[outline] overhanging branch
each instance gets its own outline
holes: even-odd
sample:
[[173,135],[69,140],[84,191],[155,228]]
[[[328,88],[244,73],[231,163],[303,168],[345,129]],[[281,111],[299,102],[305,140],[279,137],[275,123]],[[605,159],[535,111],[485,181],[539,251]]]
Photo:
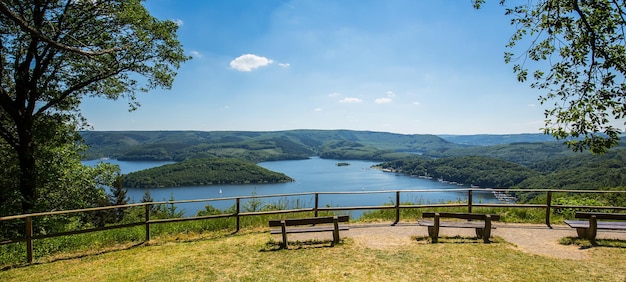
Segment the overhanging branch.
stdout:
[[34,115],[36,116],[41,114],[60,102],[64,100],[68,97],[73,93],[91,84],[96,82],[116,75],[124,71],[124,69],[118,69],[118,70],[108,73],[100,75],[95,76],[89,79],[70,87],[64,91],[56,98],[52,100],[38,109]]
[[25,20],[15,13],[2,1],[0,1],[0,12],[12,20],[23,29],[23,30],[45,42],[46,42],[57,48],[80,54],[86,56],[96,56],[115,52],[125,50],[127,46],[122,47],[118,47],[96,51],[85,50],[71,46],[66,45],[57,41],[51,39],[42,34],[38,29],[29,25]]
[[19,145],[18,139],[16,139],[14,135],[12,135],[8,128],[7,128],[3,125],[1,126],[0,127],[0,138],[4,139],[8,145],[15,149],[17,149],[17,148]]

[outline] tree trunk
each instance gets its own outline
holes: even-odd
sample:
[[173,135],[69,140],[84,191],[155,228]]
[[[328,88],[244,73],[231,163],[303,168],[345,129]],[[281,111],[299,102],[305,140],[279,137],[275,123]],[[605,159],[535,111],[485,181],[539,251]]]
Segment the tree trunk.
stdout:
[[19,182],[22,206],[22,214],[32,213],[35,205],[36,197],[35,191],[36,191],[37,180],[35,152],[35,144],[33,141],[33,136],[31,133],[32,126],[24,126],[26,129],[18,127],[19,145],[17,151],[20,169]]

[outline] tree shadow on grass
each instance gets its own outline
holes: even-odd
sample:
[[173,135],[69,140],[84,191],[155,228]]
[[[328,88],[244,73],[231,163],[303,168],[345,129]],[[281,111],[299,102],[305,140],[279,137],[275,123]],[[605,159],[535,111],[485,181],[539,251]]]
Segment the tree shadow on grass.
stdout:
[[91,251],[87,251],[80,253],[62,253],[49,256],[41,258],[33,263],[19,263],[15,264],[7,265],[0,267],[0,271],[5,271],[16,268],[28,267],[34,265],[38,265],[56,262],[61,261],[77,259],[105,254],[115,252],[132,249],[143,245],[147,245],[150,243],[142,242],[136,242],[138,243],[127,244],[110,247],[105,248]]
[[[335,246],[344,244],[344,240],[340,240],[339,243],[334,243],[333,240],[323,240],[311,239],[313,240],[295,241],[289,241],[287,249],[292,250],[296,250],[316,248],[331,248]],[[282,242],[271,239],[264,247],[260,252],[272,252],[276,251],[285,250],[286,249],[282,246]]]
[[[442,236],[438,237],[438,242],[434,244],[440,243],[455,244],[485,244],[482,238],[462,236],[457,235],[455,236]],[[421,243],[432,243],[432,239],[428,236],[412,236],[411,239]],[[490,236],[490,243],[501,243],[505,241],[501,238],[496,236]]]
[[579,246],[580,249],[588,249],[594,247],[622,248],[626,248],[626,240],[620,239],[596,239],[595,245],[589,240],[581,238],[575,237],[565,237],[561,239],[560,238],[559,243],[563,245],[574,245]]

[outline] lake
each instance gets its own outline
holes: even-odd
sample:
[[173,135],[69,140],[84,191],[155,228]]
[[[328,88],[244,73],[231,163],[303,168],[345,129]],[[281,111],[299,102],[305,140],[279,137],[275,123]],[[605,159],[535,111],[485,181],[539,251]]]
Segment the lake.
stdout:
[[[296,181],[288,183],[272,184],[188,186],[165,188],[128,188],[128,196],[131,202],[140,202],[147,189],[155,201],[168,200],[172,197],[176,200],[185,200],[260,195],[283,194],[311,192],[363,192],[363,194],[325,195],[319,195],[320,206],[359,206],[380,205],[395,201],[395,190],[445,190],[437,192],[413,192],[401,193],[401,202],[425,203],[434,203],[466,199],[466,192],[452,190],[462,188],[469,188],[468,184],[464,186],[409,176],[400,173],[386,172],[372,168],[377,162],[354,160],[334,160],[315,157],[305,160],[298,160],[262,162],[259,165],[270,170],[286,174]],[[128,173],[173,162],[158,162],[103,160],[103,161],[119,165],[122,173]],[[314,196],[270,198],[271,203],[287,204],[291,207],[314,207]],[[198,210],[203,210],[207,202],[177,204],[178,208],[185,210],[185,216],[194,216]],[[474,202],[499,202],[491,192],[474,192]],[[222,209],[228,208],[234,204],[234,200],[210,201],[211,206]],[[101,160],[92,160],[82,162],[86,165],[94,165]],[[359,217],[362,211],[352,211],[351,216]],[[348,162],[348,166],[337,166],[337,162]]]

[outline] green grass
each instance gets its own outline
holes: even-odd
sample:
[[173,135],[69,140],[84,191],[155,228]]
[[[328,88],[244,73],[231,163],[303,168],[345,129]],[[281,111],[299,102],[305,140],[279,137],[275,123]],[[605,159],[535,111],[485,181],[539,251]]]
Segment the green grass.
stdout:
[[[51,238],[33,240],[33,247],[35,260],[67,253],[84,252],[96,252],[120,246],[137,245],[145,240],[145,226],[140,226],[132,227]],[[235,218],[216,219],[156,224],[151,225],[151,239],[168,238],[181,238],[206,234],[234,233],[236,229],[236,222]],[[16,243],[14,244],[0,245],[0,268],[24,263],[26,259],[26,248],[25,243]],[[240,217],[240,225],[242,229],[265,227],[269,219],[313,216],[313,212],[302,212],[277,215],[255,216]],[[328,212],[320,212],[320,216],[330,215]]]
[[[140,243],[145,239],[145,227],[141,226],[119,229],[46,239],[34,240],[34,258],[39,259],[63,253],[82,252],[89,250],[100,250],[122,245],[132,245]],[[219,232],[235,232],[236,222],[234,218],[226,218],[222,219],[215,219],[161,224],[152,224],[151,229],[151,238],[184,236],[196,234]],[[541,209],[485,208],[474,208],[473,212],[488,213],[496,213],[501,215],[501,222],[513,222],[542,223],[546,213]],[[0,268],[26,262],[25,245],[21,243],[0,246]],[[241,217],[240,222],[241,228],[245,229],[265,227],[269,219],[313,216],[313,212],[302,212],[277,215],[257,216],[249,216]],[[364,222],[381,221],[387,222],[395,220],[395,210],[376,210],[362,214],[360,221]],[[410,209],[401,211],[401,221],[415,222],[426,209]],[[441,208],[427,210],[431,211],[467,212],[467,208]],[[553,216],[553,222],[562,223],[562,218]],[[320,212],[320,216],[332,215],[328,212]]]
[[231,281],[458,281],[479,280],[496,281],[624,281],[626,265],[623,248],[593,248],[589,259],[582,261],[555,259],[523,253],[508,243],[496,239],[492,244],[471,243],[457,238],[444,239],[443,243],[431,244],[424,240],[418,240],[399,249],[377,250],[359,246],[349,239],[331,248],[326,242],[307,242],[291,246],[289,250],[280,249],[267,232],[255,231],[246,231],[239,234],[209,234],[156,240],[148,245],[142,245],[95,254],[77,254],[73,257],[0,271],[0,281]]
[[583,249],[594,247],[603,247],[622,248],[626,249],[626,241],[622,240],[614,239],[597,239],[594,245],[589,240],[575,237],[565,237],[560,240],[560,243],[564,245],[574,245],[578,246]]
[[[327,281],[332,280],[355,281],[390,280],[394,281],[439,280],[558,281],[625,281],[626,274],[618,269],[626,269],[625,253],[626,245],[622,240],[600,240],[589,252],[589,259],[582,261],[555,259],[524,253],[496,236],[491,244],[483,244],[467,238],[440,238],[441,244],[430,244],[427,237],[413,238],[414,243],[397,249],[375,250],[356,245],[350,238],[331,248],[329,242],[310,241],[290,243],[289,250],[281,250],[278,243],[266,231],[268,219],[313,216],[307,213],[241,217],[242,231],[235,233],[235,219],[217,219],[152,225],[152,242],[144,244],[145,230],[143,226],[38,240],[34,240],[35,264],[26,264],[24,244],[0,245],[0,281],[127,281],[132,280],[161,281],[216,281]],[[474,212],[501,214],[503,221],[543,223],[545,214],[541,209],[474,208]],[[394,221],[395,210],[379,210],[364,214],[361,221]],[[414,209],[401,211],[402,221],[414,222],[425,209]],[[591,247],[588,241],[565,237],[561,243],[579,245],[582,249]],[[466,208],[447,208],[434,210],[466,212]]]

